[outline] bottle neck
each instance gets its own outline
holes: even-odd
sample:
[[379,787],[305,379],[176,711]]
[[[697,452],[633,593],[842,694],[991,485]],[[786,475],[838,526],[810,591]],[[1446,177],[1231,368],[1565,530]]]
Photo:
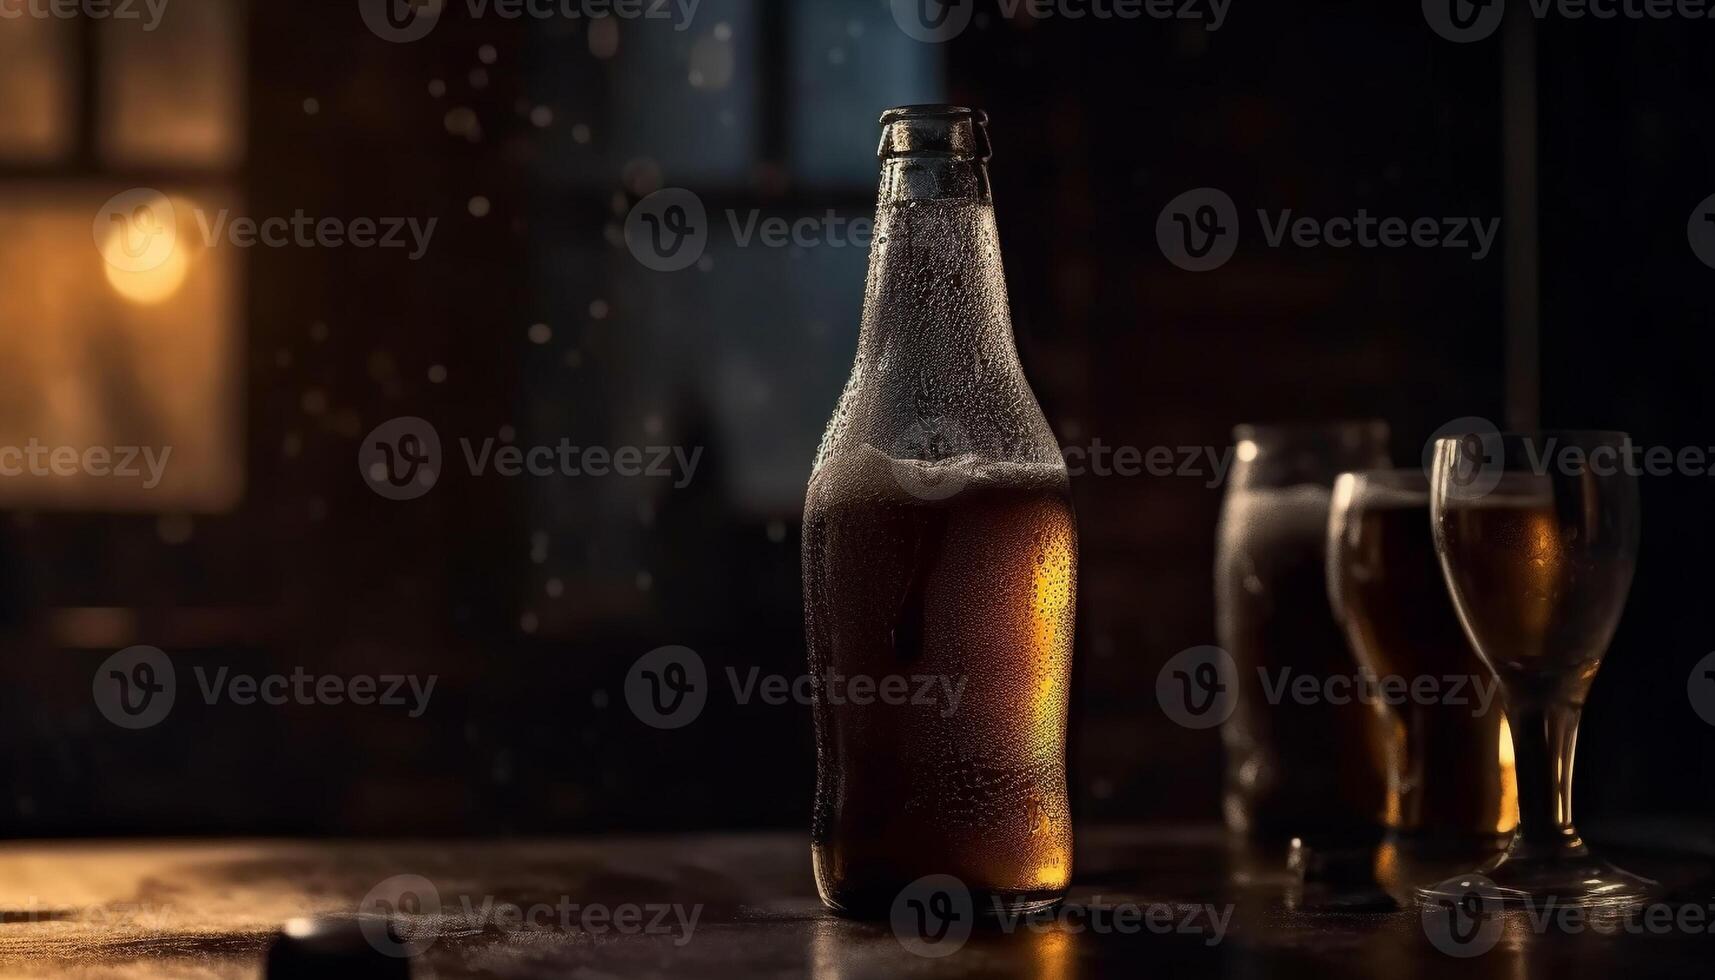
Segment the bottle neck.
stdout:
[[878,207],[859,348],[878,371],[959,377],[1019,370],[993,206],[986,198],[909,198],[884,202]]
[[878,208],[914,201],[936,200],[961,201],[992,205],[992,196],[987,166],[983,160],[938,156],[897,156],[882,162],[878,201]]
[[872,245],[859,352],[860,363],[888,381],[890,391],[914,391],[915,411],[924,416],[950,410],[959,388],[947,379],[962,379],[979,387],[1022,381],[1013,335],[987,166],[990,154],[985,115],[956,107],[907,107],[884,114],[875,234]]

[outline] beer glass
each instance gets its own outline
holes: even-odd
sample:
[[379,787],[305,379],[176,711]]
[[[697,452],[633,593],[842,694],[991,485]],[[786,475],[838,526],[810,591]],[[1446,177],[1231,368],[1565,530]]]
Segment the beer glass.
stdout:
[[1234,715],[1221,727],[1227,758],[1224,810],[1229,827],[1261,842],[1282,843],[1293,837],[1319,845],[1370,842],[1379,836],[1385,793],[1386,732],[1365,705],[1289,696],[1294,682],[1308,675],[1319,687],[1334,675],[1352,676],[1351,654],[1328,605],[1326,545],[1332,483],[1340,472],[1388,466],[1387,426],[1378,421],[1310,425],[1240,426],[1235,429],[1236,461],[1223,505],[1218,534],[1215,594],[1220,645],[1234,658],[1238,680]]
[[[1632,581],[1639,538],[1638,481],[1623,463],[1630,439],[1622,433],[1577,431],[1456,437],[1438,440],[1433,449],[1431,508],[1435,547],[1461,623],[1478,654],[1500,676],[1517,762],[1520,825],[1507,852],[1478,870],[1495,886],[1497,900],[1513,905],[1606,906],[1646,901],[1654,883],[1619,869],[1590,852],[1572,824],[1572,772],[1578,723],[1587,694],[1616,628]],[[1458,903],[1467,890],[1449,883],[1419,893],[1430,900]]]
[[819,894],[829,909],[856,916],[886,916],[904,888],[930,875],[956,877],[982,914],[1027,910],[1057,903],[1069,885],[1073,846],[1064,760],[1077,568],[1077,538],[1064,459],[1020,367],[1013,336],[987,168],[989,146],[984,113],[948,106],[912,106],[884,113],[877,222],[855,366],[818,451],[807,492],[802,557],[809,663],[813,679],[862,681],[875,691],[895,677],[910,679],[912,695],[889,702],[843,695],[831,684],[813,686],[818,766],[811,850]]
[[1500,848],[1517,826],[1517,794],[1511,743],[1494,673],[1476,656],[1462,630],[1436,556],[1430,521],[1429,479],[1422,469],[1389,469],[1341,474],[1335,484],[1328,527],[1328,574],[1331,602],[1365,681],[1367,704],[1399,736],[1389,740],[1387,826],[1420,849],[1454,852],[1475,859]]

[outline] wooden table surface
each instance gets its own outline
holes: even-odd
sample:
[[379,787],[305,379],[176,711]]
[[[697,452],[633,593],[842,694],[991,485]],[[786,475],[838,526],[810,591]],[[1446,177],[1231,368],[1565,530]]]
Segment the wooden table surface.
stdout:
[[[814,897],[805,838],[783,834],[454,843],[158,842],[13,842],[0,846],[0,977],[254,977],[262,975],[266,948],[283,921],[305,915],[353,916],[367,896],[426,879],[441,909],[409,904],[405,937],[426,947],[412,962],[415,977],[673,977],[1210,976],[1421,977],[1709,976],[1715,963],[1715,865],[1706,839],[1680,829],[1632,831],[1634,847],[1613,852],[1668,885],[1679,925],[1653,929],[1645,917],[1607,929],[1542,923],[1521,912],[1501,916],[1468,959],[1442,951],[1418,907],[1398,905],[1371,884],[1304,884],[1275,857],[1247,853],[1210,828],[1110,828],[1080,833],[1078,883],[1065,919],[975,931],[949,955],[930,957],[909,950],[889,924],[843,921],[824,912]],[[1376,864],[1395,891],[1448,869],[1422,868],[1383,853]],[[500,910],[511,904],[535,922],[522,925]],[[1702,910],[1697,928],[1686,909]]]

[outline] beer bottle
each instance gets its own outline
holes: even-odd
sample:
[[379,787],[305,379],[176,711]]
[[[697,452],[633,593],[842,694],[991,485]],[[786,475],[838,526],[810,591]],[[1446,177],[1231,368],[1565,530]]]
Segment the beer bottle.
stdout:
[[802,560],[818,761],[812,840],[818,891],[829,909],[856,916],[885,916],[904,888],[928,875],[951,875],[968,891],[978,913],[1014,912],[1052,905],[1068,887],[1073,843],[1064,766],[1078,546],[1063,457],[1024,375],[1015,349],[987,166],[990,150],[985,113],[951,106],[907,106],[883,114],[877,218],[855,365],[817,453],[807,494]]

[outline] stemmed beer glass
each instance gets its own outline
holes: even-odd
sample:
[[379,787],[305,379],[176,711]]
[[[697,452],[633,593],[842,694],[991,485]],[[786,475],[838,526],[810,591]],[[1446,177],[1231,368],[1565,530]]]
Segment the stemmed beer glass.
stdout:
[[[1573,825],[1571,799],[1574,750],[1581,709],[1620,617],[1632,581],[1639,538],[1638,488],[1635,475],[1624,465],[1630,438],[1621,432],[1576,432],[1468,435],[1438,440],[1433,449],[1431,516],[1435,547],[1461,622],[1476,651],[1500,678],[1514,745],[1521,824],[1508,851],[1477,871],[1494,884],[1494,898],[1508,905],[1602,906],[1631,905],[1647,900],[1655,883],[1617,868],[1590,852]],[[1468,883],[1446,883],[1419,892],[1426,900],[1458,902],[1468,891]]]

